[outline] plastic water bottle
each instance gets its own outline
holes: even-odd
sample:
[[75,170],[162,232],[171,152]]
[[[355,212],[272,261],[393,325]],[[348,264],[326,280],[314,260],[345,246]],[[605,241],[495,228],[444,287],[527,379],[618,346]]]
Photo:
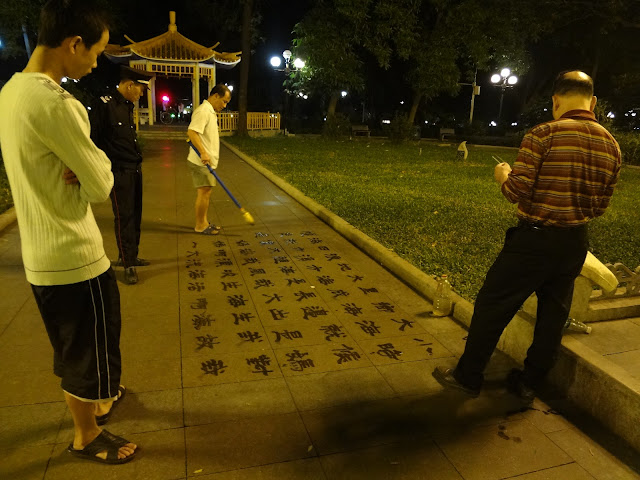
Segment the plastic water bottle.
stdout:
[[435,297],[433,303],[433,309],[432,316],[440,317],[447,316],[451,313],[452,306],[451,295],[451,287],[446,274],[440,277],[437,284]]
[[584,323],[578,321],[573,318],[569,317],[566,322],[564,327],[565,331],[570,331],[581,332],[586,334],[590,334],[592,330],[592,327],[587,325]]

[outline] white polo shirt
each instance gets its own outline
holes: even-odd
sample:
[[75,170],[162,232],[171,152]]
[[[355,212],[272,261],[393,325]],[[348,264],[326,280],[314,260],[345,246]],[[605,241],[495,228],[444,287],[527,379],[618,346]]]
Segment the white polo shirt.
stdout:
[[[219,157],[219,132],[216,112],[211,104],[206,100],[196,108],[192,115],[192,119],[188,128],[199,134],[204,148],[210,156],[212,168],[217,168]],[[203,165],[201,160],[192,148],[189,148],[188,160],[193,163],[200,166]]]

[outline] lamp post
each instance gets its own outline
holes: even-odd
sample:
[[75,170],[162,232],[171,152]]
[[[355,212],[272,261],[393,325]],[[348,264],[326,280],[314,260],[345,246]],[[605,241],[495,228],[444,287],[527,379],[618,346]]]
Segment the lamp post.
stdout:
[[501,92],[499,108],[498,119],[498,124],[500,124],[505,90],[512,87],[517,83],[518,79],[516,75],[511,75],[511,71],[507,68],[503,68],[498,75],[498,73],[493,74],[491,78],[491,82],[496,86],[501,87]]
[[[281,58],[277,56],[273,56],[270,60],[270,64],[276,71],[283,72],[288,76],[291,73],[300,70],[305,67],[305,62],[299,58],[297,58],[292,61],[292,52],[288,49],[282,52],[282,57],[284,60],[284,68],[280,68],[282,64]],[[289,97],[290,93],[285,87],[285,100],[283,124],[283,132],[286,137],[288,135],[287,124],[289,109]]]
[[473,83],[459,83],[459,85],[465,85],[472,86],[472,88],[470,108],[469,125],[472,125],[473,119],[475,99],[475,95],[476,96],[480,95],[480,87],[477,83],[477,67],[474,76]]

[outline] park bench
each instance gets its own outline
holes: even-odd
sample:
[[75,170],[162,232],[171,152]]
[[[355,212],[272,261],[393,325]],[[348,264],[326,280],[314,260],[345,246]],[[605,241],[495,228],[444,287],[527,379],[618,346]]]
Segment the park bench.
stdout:
[[449,136],[454,136],[455,134],[455,130],[451,128],[440,128],[440,137],[441,141],[445,141],[446,137]]
[[370,131],[368,126],[366,125],[352,125],[351,128],[351,132],[352,136],[362,135],[366,135],[368,138],[370,135]]

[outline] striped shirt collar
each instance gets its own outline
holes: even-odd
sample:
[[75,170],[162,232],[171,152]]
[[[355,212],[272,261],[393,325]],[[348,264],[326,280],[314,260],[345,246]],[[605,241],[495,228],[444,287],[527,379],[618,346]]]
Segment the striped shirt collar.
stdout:
[[586,110],[578,109],[574,109],[576,110],[571,110],[566,112],[560,117],[561,119],[568,118],[579,120],[579,119],[595,121],[597,122],[594,112]]

